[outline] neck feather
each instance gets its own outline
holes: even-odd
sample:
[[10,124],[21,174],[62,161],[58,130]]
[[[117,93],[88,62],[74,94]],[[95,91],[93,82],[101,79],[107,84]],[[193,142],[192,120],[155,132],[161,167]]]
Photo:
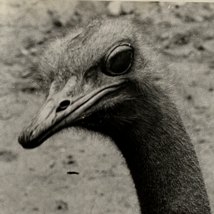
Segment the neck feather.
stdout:
[[[135,184],[142,213],[146,214],[151,213],[193,213],[197,214],[201,213],[205,214],[210,213],[208,198],[197,158],[193,146],[176,109],[173,104],[162,106],[161,112],[161,116],[157,118],[157,121],[153,121],[154,124],[147,124],[147,128],[142,129],[145,125],[145,118],[139,118],[129,126],[125,128],[128,130],[121,130],[120,136],[118,132],[114,135],[111,136],[124,156]],[[138,113],[145,116],[145,111]]]

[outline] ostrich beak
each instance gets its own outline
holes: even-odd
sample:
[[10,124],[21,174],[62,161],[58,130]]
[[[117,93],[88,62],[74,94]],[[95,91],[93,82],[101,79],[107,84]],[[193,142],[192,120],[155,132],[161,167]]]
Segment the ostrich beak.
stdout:
[[85,92],[81,93],[81,95],[76,95],[72,97],[68,97],[62,100],[63,94],[63,90],[57,94],[53,95],[54,96],[48,98],[35,119],[31,122],[29,126],[23,130],[19,137],[18,141],[24,148],[29,149],[34,148],[40,145],[51,136],[64,128],[71,126],[77,121],[84,117],[85,110],[86,111],[101,99],[108,94],[112,93],[121,87],[122,82],[118,82],[113,84],[93,90],[89,93]]

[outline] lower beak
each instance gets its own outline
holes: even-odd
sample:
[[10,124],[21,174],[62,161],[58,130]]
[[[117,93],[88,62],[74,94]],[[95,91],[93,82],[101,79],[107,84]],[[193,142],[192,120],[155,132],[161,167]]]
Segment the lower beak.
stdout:
[[77,96],[66,99],[59,101],[56,96],[48,99],[41,109],[38,115],[31,123],[27,128],[23,130],[19,137],[18,141],[23,147],[27,149],[34,148],[42,144],[48,138],[64,128],[71,126],[83,116],[86,111],[101,99],[108,94],[113,93],[121,87],[121,82],[120,82],[107,86],[95,90],[86,95],[82,96]]

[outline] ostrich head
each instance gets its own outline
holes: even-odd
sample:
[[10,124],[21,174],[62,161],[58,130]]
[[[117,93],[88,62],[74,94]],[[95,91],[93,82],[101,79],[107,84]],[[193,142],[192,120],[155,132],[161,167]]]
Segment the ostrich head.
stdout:
[[162,91],[158,90],[160,79],[162,79],[162,69],[156,69],[156,61],[155,56],[142,33],[142,30],[135,21],[116,19],[118,20],[110,20],[94,21],[84,29],[77,30],[63,39],[59,39],[50,45],[42,58],[40,63],[38,77],[41,81],[41,86],[48,90],[48,95],[45,103],[38,115],[22,133],[19,138],[20,144],[25,148],[33,148],[39,145],[52,135],[66,127],[77,126],[100,132],[113,138],[117,136],[119,132],[129,131],[130,126],[143,126],[142,133],[146,134],[160,118],[161,113],[158,106],[160,102],[159,98]]

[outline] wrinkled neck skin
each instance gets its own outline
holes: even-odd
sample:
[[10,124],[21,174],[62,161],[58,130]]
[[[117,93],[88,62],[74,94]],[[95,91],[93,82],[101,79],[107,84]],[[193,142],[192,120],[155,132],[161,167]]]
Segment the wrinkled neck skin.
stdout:
[[[144,214],[153,213],[174,214],[180,213],[203,214],[210,213],[209,203],[197,157],[192,144],[187,134],[177,111],[173,104],[169,105],[164,105],[164,101],[161,110],[162,115],[154,119],[153,124],[145,123],[145,118],[141,117],[138,117],[137,121],[128,127],[127,126],[127,131],[123,131],[119,134],[111,133],[111,136],[114,141],[123,154],[125,158],[135,184],[139,200],[141,211]],[[138,112],[139,116],[145,114],[144,110],[143,112]],[[147,130],[141,130],[143,127],[147,127]]]

